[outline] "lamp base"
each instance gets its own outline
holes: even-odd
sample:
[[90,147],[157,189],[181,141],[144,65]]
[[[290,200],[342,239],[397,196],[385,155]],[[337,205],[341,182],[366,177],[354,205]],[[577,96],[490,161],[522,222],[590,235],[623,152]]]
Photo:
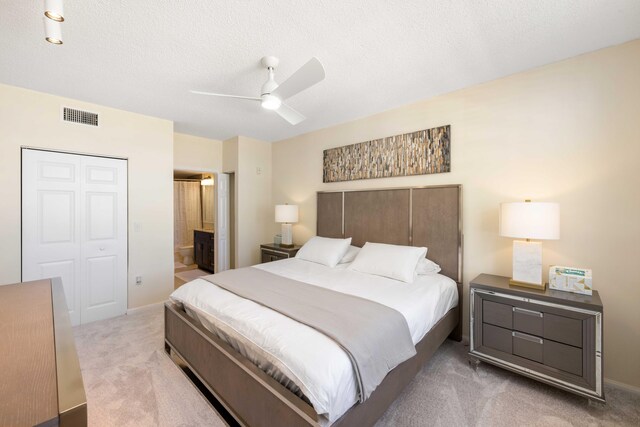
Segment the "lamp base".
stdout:
[[293,245],[292,234],[292,224],[288,223],[283,223],[281,226],[281,234],[282,238],[280,246],[284,248],[291,248],[295,245]]
[[542,246],[541,242],[522,241],[513,240],[513,261],[512,280],[515,282],[535,285],[539,286],[543,286],[542,273]]
[[513,279],[509,279],[509,285],[512,286],[524,287],[525,288],[534,289],[542,291],[546,290],[547,283],[537,284],[524,282],[520,282]]

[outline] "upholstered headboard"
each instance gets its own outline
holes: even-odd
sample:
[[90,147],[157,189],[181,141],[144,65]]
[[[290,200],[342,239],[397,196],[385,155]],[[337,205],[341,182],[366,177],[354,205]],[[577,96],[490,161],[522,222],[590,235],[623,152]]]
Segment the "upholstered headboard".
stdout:
[[352,237],[352,245],[361,246],[367,241],[371,242],[417,246],[426,246],[428,250],[427,257],[440,265],[442,269],[441,273],[461,283],[462,279],[462,248],[461,185],[447,185],[443,186],[321,192],[317,192],[317,235],[325,237]]

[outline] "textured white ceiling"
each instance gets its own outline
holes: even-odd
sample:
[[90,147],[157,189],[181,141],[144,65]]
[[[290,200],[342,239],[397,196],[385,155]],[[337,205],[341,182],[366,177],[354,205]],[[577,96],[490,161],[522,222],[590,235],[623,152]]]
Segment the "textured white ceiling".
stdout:
[[[50,45],[43,39],[43,1],[0,0],[0,82],[172,120],[176,131],[219,139],[243,135],[270,141],[282,139],[382,111],[408,103],[640,37],[640,1],[636,0],[341,0],[196,1],[164,0],[66,0],[62,47]],[[258,61],[266,54],[280,57],[276,80],[281,82],[312,56],[317,56],[325,66],[327,77],[322,83],[290,99],[289,104],[309,118],[293,127],[272,112],[262,110],[258,103],[193,95],[187,91],[193,89],[257,96],[266,76]]]

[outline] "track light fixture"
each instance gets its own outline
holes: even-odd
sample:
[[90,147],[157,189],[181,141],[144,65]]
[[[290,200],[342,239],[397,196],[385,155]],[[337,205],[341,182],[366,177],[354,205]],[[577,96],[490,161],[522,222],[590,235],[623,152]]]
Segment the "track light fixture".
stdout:
[[50,43],[54,44],[59,45],[63,44],[62,37],[61,26],[61,22],[52,20],[51,19],[43,18],[45,31],[45,40]]
[[64,22],[64,17],[63,0],[45,0],[45,11],[44,13],[46,17],[54,21],[60,22]]
[[62,37],[61,23],[64,19],[63,0],[45,0],[44,3],[45,8],[43,22],[44,20],[45,39],[47,42],[58,45],[63,44]]

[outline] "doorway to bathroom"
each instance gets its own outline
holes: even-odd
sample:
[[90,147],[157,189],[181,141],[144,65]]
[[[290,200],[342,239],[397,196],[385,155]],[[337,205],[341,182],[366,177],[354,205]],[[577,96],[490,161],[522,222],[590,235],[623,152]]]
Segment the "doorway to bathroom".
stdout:
[[174,170],[174,287],[178,287],[187,282],[202,276],[234,268],[233,243],[235,238],[234,207],[235,202],[233,174],[193,170]]
[[214,250],[215,234],[215,177],[213,173],[206,173],[184,170],[175,170],[174,175],[174,283],[175,288],[189,281],[204,275],[212,274],[215,269],[215,254]]

